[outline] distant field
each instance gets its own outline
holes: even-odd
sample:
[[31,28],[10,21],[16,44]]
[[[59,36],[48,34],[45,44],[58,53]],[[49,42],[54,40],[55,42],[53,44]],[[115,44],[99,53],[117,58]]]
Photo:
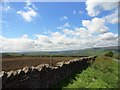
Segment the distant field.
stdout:
[[[40,64],[51,64],[50,60],[50,57],[5,57],[1,60],[0,61],[2,61],[2,70],[6,71],[19,69],[25,67],[26,66],[30,66],[28,67],[32,66],[36,66]],[[53,57],[52,59],[53,63],[52,63],[54,66],[57,62],[71,60],[72,59],[79,58],[77,57]]]

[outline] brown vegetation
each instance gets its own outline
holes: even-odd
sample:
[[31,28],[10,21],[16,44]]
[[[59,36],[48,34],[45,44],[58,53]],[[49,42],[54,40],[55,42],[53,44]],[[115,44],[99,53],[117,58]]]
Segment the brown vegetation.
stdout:
[[7,57],[3,57],[5,58],[2,58],[2,70],[5,71],[13,70],[20,69],[26,66],[31,67],[32,66],[36,66],[40,64],[48,64],[52,65],[50,64],[54,65],[59,62],[64,61],[66,61],[77,58],[75,57],[53,57],[51,62],[50,60],[50,57],[9,57],[11,58]]

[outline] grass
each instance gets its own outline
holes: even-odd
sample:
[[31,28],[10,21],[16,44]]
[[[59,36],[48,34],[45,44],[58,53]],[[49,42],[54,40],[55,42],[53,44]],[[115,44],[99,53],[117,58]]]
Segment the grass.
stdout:
[[[80,88],[118,88],[118,62],[117,62],[111,59],[113,59],[113,58],[98,56],[100,57],[97,57],[94,63],[89,67],[81,73],[76,74],[75,78],[70,80],[68,84],[63,86],[62,89],[67,88],[77,88],[75,89]],[[120,66],[120,63],[119,64]]]

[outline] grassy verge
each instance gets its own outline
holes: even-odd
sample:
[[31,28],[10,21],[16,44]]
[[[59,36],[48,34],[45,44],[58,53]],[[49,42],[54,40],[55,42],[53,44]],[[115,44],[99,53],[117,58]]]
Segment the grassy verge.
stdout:
[[[62,87],[63,89],[66,88],[118,88],[118,62],[111,59],[114,59],[112,58],[105,57],[99,56],[101,57],[97,57],[94,63],[89,67],[81,73],[78,73],[75,77],[75,78],[70,81],[69,84],[66,85]],[[119,64],[120,66],[120,63]]]

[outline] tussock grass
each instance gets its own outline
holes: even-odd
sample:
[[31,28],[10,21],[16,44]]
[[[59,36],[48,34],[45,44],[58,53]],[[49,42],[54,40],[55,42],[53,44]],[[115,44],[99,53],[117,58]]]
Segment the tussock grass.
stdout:
[[100,57],[97,57],[94,63],[89,67],[81,73],[78,73],[75,77],[75,79],[71,79],[70,83],[69,83],[66,85],[62,87],[62,89],[67,88],[77,88],[75,89],[80,88],[118,88],[119,84],[118,86],[118,65],[120,65],[120,63],[117,63],[119,62],[113,60],[113,58],[106,57],[102,56],[98,56]]

